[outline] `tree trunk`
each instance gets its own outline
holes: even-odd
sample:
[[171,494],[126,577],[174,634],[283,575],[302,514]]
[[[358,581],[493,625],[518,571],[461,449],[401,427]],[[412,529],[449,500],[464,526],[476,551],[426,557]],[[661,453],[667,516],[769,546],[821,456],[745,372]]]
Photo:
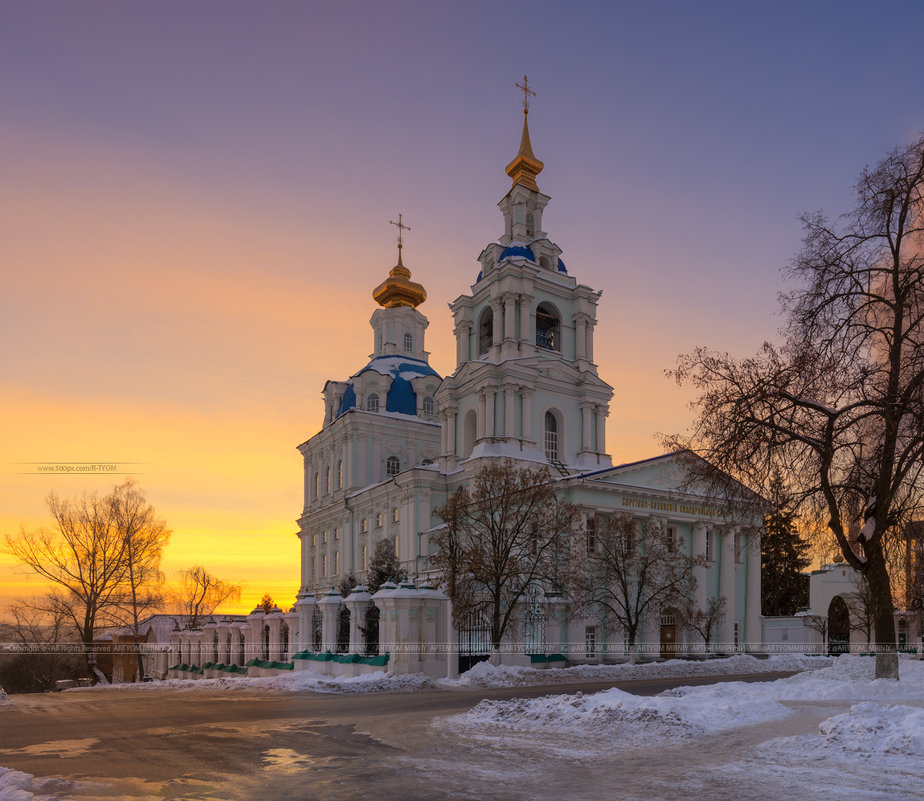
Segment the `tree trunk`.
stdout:
[[899,670],[890,582],[883,557],[881,553],[870,559],[869,566],[865,576],[868,583],[871,596],[876,651],[875,678],[899,679]]

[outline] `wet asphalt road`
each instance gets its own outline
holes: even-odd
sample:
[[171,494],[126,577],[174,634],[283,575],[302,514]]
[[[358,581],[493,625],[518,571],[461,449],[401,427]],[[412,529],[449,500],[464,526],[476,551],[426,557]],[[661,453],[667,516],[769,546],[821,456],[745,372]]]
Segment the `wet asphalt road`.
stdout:
[[[43,790],[58,798],[158,800],[202,799],[288,801],[316,799],[470,799],[487,797],[483,782],[477,794],[465,786],[466,771],[451,769],[467,761],[477,769],[480,749],[491,747],[463,739],[448,727],[432,727],[433,719],[466,711],[485,698],[498,700],[582,691],[586,693],[615,686],[635,694],[652,695],[672,687],[732,680],[761,681],[789,674],[776,674],[610,682],[486,690],[434,690],[417,692],[338,695],[301,692],[134,690],[104,689],[15,697],[15,706],[0,713],[0,765],[44,777],[61,777]],[[516,786],[504,786],[503,769],[499,770],[494,798],[518,798]]]

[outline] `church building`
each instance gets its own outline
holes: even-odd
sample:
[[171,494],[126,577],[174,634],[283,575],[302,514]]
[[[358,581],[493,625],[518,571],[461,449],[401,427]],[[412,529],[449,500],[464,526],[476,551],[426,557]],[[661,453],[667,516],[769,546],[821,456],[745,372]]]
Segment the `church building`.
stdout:
[[[582,507],[584,526],[613,513],[629,513],[642,522],[654,521],[686,554],[705,557],[697,571],[697,605],[705,610],[708,598],[725,596],[728,610],[713,641],[740,648],[761,642],[759,512],[742,506],[730,520],[721,501],[689,491],[682,454],[669,454],[615,467],[607,450],[605,423],[614,389],[597,373],[594,336],[602,293],[579,282],[580,266],[566,267],[562,251],[546,230],[545,212],[551,198],[537,186],[543,164],[532,151],[526,102],[519,150],[505,170],[512,183],[498,204],[503,222],[501,235],[482,249],[474,283],[451,303],[456,343],[456,370],[442,378],[430,365],[425,339],[429,320],[418,310],[427,294],[402,261],[403,220],[399,219],[398,263],[372,294],[377,307],[370,318],[374,343],[370,361],[344,380],[329,380],[324,387],[325,416],[322,429],[298,447],[304,462],[304,506],[298,521],[301,546],[300,605],[339,604],[338,582],[350,574],[363,581],[378,542],[391,542],[408,578],[406,590],[427,590],[429,538],[441,522],[433,513],[488,460],[505,458],[549,465],[559,496]],[[547,654],[564,653],[571,662],[625,658],[623,633],[605,630],[598,618],[577,619],[557,612],[548,605],[540,646]],[[666,640],[676,652],[695,645],[698,635],[682,629],[672,609],[663,609],[642,634],[643,654],[658,656]],[[302,633],[297,647],[311,649],[311,638]]]

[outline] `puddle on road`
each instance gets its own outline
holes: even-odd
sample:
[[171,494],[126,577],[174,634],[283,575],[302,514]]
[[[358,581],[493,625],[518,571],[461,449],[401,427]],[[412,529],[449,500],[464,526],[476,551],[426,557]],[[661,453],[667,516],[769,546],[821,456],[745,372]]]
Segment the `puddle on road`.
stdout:
[[97,738],[84,738],[86,739],[62,740],[54,740],[14,749],[0,749],[0,755],[57,756],[61,758],[72,758],[84,755],[95,745],[101,741]]

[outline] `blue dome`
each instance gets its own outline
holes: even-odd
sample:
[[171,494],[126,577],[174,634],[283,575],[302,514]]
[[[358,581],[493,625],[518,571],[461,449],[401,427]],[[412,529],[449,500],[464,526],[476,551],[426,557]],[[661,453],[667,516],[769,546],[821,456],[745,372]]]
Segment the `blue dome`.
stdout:
[[483,271],[479,271],[479,272],[476,278],[476,283],[480,282],[483,278]]
[[559,258],[557,267],[558,271],[562,273],[567,274],[567,270],[563,261]]
[[499,259],[499,262],[509,258],[525,258],[531,261],[535,262],[535,258],[533,252],[529,247],[521,243],[511,243],[502,253]]
[[[375,358],[365,367],[356,374],[354,378],[368,371],[374,371],[384,376],[392,376],[392,381],[385,399],[384,411],[417,416],[417,399],[411,382],[415,377],[432,375],[441,380],[439,374],[424,361],[404,356],[381,356]],[[342,398],[337,415],[338,417],[356,406],[356,396],[352,378]]]

